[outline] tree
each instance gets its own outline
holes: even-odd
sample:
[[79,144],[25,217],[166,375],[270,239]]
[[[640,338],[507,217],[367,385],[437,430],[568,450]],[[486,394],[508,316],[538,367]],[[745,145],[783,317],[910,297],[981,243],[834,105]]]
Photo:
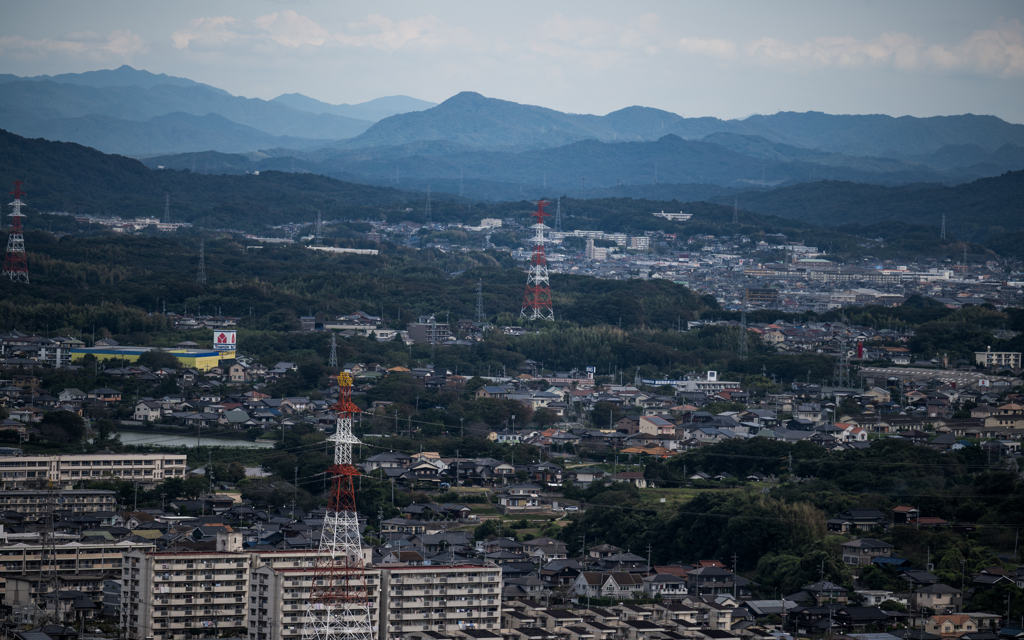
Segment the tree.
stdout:
[[114,436],[117,431],[117,425],[112,420],[106,419],[97,420],[93,425],[97,432],[94,443],[101,446]]
[[153,349],[140,355],[137,361],[138,365],[147,367],[152,370],[163,369],[169,369],[176,370],[181,368],[181,361],[171,353],[157,349]]
[[553,410],[546,407],[538,409],[534,412],[533,418],[535,422],[542,426],[548,426],[558,422],[558,414]]
[[75,413],[68,411],[53,411],[45,414],[38,428],[41,434],[47,440],[54,442],[64,443],[80,441],[84,434],[84,420]]

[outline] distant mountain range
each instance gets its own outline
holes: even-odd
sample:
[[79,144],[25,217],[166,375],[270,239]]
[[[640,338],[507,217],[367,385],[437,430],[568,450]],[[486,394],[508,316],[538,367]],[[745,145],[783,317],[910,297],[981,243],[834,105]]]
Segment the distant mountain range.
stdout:
[[374,122],[387,117],[408,112],[421,111],[437,106],[437,103],[425,101],[401,95],[384,97],[353,105],[345,104],[335,105],[317,100],[298,93],[280,95],[272,100],[295,109],[311,113],[326,113]]
[[118,69],[28,78],[0,75],[0,127],[20,135],[81,143],[106,152],[147,158],[146,165],[226,174],[273,170],[313,173],[366,184],[458,194],[480,199],[531,199],[552,194],[663,198],[722,197],[748,190],[763,191],[825,181],[891,186],[914,184],[955,185],[1024,169],[1024,127],[989,116],[966,115],[928,118],[836,115],[787,112],[735,120],[683,117],[666,111],[634,105],[602,116],[573,114],[462,92],[437,105],[406,96],[390,96],[358,104],[333,105],[299,94],[284,94],[270,101],[239,97],[196,81],[124,67]]

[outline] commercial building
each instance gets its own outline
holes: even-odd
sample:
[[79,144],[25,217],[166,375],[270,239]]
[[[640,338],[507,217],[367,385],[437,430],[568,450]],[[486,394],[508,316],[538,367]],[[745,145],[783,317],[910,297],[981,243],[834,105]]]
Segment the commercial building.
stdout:
[[779,290],[772,288],[746,288],[745,293],[746,303],[753,305],[764,305],[773,306],[778,303]]
[[[118,363],[134,363],[145,353],[154,349],[153,347],[111,346],[113,347],[83,347],[70,349],[71,362],[78,362],[87,355],[92,355],[101,361],[111,360]],[[235,351],[218,352],[214,350],[194,349],[171,349],[167,351],[181,362],[183,367],[206,371],[219,366],[221,359],[235,358]]]
[[98,453],[43,456],[0,457],[0,490],[33,488],[51,480],[57,487],[70,489],[77,482],[107,477],[138,482],[141,487],[151,488],[166,478],[185,478],[186,458],[183,454],[132,454]]

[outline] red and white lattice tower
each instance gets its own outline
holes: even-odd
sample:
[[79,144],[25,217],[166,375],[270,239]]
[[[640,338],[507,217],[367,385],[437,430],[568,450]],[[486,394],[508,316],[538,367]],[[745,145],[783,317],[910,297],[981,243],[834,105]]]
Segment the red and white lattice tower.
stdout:
[[14,210],[9,216],[13,218],[9,234],[7,251],[2,275],[11,277],[11,281],[29,283],[29,278],[22,226],[22,220],[24,216],[21,212],[21,196],[27,195],[19,189],[23,181],[15,180],[15,190],[10,193],[16,197],[11,204]]
[[536,223],[530,227],[534,230],[533,245],[534,245],[523,302],[521,317],[528,319],[536,319],[553,320],[554,316],[549,283],[545,246],[546,240],[543,232],[548,228],[544,223],[544,218],[551,217],[543,209],[550,202],[542,200],[537,203],[537,211],[532,214],[536,219]]
[[336,433],[328,439],[335,444],[334,463],[328,470],[331,482],[328,510],[324,520],[316,568],[302,635],[302,640],[374,640],[376,627],[371,615],[370,601],[367,587],[355,497],[354,478],[361,474],[352,463],[352,445],[361,443],[352,433],[352,415],[361,410],[351,401],[352,377],[345,372],[338,375],[339,399],[331,408],[337,415]]

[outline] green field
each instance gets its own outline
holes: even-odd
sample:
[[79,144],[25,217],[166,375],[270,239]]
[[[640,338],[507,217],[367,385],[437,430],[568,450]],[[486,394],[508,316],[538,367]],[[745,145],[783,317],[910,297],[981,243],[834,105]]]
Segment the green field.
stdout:
[[701,493],[707,491],[718,493],[727,492],[734,492],[740,489],[705,489],[683,488],[662,488],[660,489],[642,489],[640,493],[641,499],[638,506],[642,508],[667,509],[675,509],[691,500]]

